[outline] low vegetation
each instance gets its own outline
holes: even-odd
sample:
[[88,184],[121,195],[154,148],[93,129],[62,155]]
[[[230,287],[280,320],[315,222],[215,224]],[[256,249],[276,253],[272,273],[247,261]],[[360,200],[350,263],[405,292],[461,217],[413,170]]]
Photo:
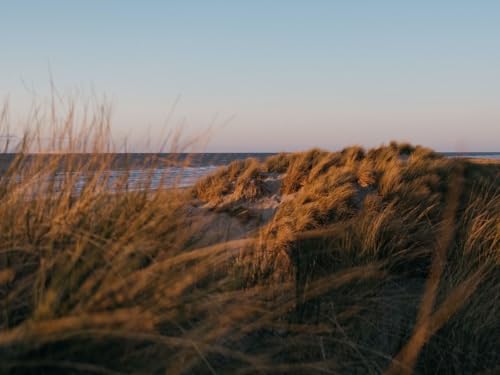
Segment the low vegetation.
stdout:
[[[261,163],[259,176],[261,180],[279,173],[281,182],[280,202],[271,220],[260,227],[255,244],[239,261],[245,265],[245,286],[294,284],[295,296],[294,308],[279,319],[309,327],[325,327],[324,334],[314,334],[308,350],[300,348],[293,355],[315,354],[314,360],[320,363],[328,357],[316,345],[328,347],[337,371],[348,373],[356,367],[359,371],[399,373],[416,369],[418,373],[467,373],[496,368],[498,361],[500,319],[494,315],[499,312],[500,292],[498,288],[500,264],[500,166],[494,163],[482,164],[460,159],[448,159],[419,146],[392,143],[388,145],[366,151],[359,147],[353,147],[334,153],[314,149],[303,153],[277,155]],[[226,181],[232,188],[217,197],[219,202],[238,193],[238,178]],[[194,196],[204,200],[196,191],[209,191],[210,177],[197,183]],[[346,276],[344,285],[334,285],[333,279],[352,272],[353,280]],[[245,163],[237,162],[226,169],[241,168],[240,174],[245,174]],[[414,342],[422,329],[425,334],[417,346]],[[218,178],[229,176],[221,171]],[[263,189],[260,198],[269,194]],[[412,357],[405,351],[412,349]]]
[[[116,179],[109,175],[114,156],[104,157],[95,153],[87,158],[73,158],[66,153],[48,157],[27,155],[27,141],[3,170],[0,180],[0,374],[242,374],[419,373],[423,374],[494,373],[500,370],[500,166],[444,158],[427,149],[394,143],[371,150],[353,147],[334,153],[315,149],[308,152],[276,155],[262,162],[255,160],[235,161],[188,189],[166,189],[145,182],[141,189],[127,190],[127,173]],[[275,203],[266,219],[252,216],[266,199]],[[249,208],[244,220],[230,213],[235,206]],[[244,235],[229,230],[236,225],[245,229]],[[95,145],[103,135],[96,131]],[[79,174],[92,177],[81,180]]]

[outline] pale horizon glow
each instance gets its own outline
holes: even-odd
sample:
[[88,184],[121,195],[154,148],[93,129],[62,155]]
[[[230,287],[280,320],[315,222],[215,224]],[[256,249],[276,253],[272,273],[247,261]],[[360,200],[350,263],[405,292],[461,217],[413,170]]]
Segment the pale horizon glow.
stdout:
[[2,4],[0,11],[0,37],[3,45],[0,63],[0,100],[8,98],[15,118],[21,118],[35,96],[48,96],[50,75],[61,93],[81,92],[105,94],[113,105],[113,128],[117,138],[126,136],[134,151],[147,151],[142,140],[161,138],[170,112],[174,110],[168,126],[181,126],[186,134],[201,134],[212,126],[211,136],[204,150],[212,152],[269,152],[302,150],[313,147],[337,149],[354,144],[370,147],[394,140],[405,141],[451,152],[500,151],[500,2],[492,0],[465,1],[455,0],[407,2],[395,1],[218,1],[109,1],[18,0]]

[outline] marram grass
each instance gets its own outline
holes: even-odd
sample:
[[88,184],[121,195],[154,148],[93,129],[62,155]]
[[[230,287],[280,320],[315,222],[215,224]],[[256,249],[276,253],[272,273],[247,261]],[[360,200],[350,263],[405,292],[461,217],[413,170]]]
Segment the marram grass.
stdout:
[[[121,189],[109,190],[109,173],[114,157],[99,151],[108,151],[106,115],[85,129],[89,134],[75,132],[70,118],[53,136],[64,138],[65,153],[27,155],[37,138],[32,132],[19,147],[15,158],[3,166],[0,181],[0,374],[387,374],[416,373],[422,374],[493,373],[500,371],[500,208],[499,165],[444,158],[427,149],[394,143],[367,151],[355,146],[336,153],[319,150],[274,156],[262,162],[254,160],[237,161],[198,182],[192,189],[165,189],[156,186],[127,192],[125,178],[113,182]],[[271,216],[264,220],[233,214],[248,202],[258,203],[272,195],[277,203]],[[279,189],[270,193],[265,182],[270,178],[280,181]],[[71,156],[71,147],[90,152],[86,158]],[[93,175],[76,189],[78,172]],[[56,186],[49,181],[67,169]]]

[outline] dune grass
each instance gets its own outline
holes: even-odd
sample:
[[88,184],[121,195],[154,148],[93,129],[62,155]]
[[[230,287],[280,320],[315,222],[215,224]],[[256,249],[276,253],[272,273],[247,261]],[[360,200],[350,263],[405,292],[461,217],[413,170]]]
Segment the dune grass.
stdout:
[[[38,136],[29,133],[0,176],[0,374],[239,374],[420,373],[425,374],[494,373],[500,369],[500,205],[499,166],[446,159],[425,148],[395,143],[366,151],[356,146],[334,153],[315,149],[302,153],[276,155],[264,161],[237,161],[198,182],[192,189],[164,189],[146,180],[142,189],[127,190],[127,172],[117,179],[110,176],[114,161],[107,144],[107,116],[101,116],[88,128],[84,148],[69,115],[54,137],[64,135],[64,153],[28,155]],[[225,231],[215,232],[213,221],[228,214],[213,209],[226,202],[257,201],[269,194],[264,181],[269,177],[281,179],[280,202],[270,220],[249,228],[247,236],[232,237]],[[87,158],[69,152],[89,150]],[[80,173],[92,178],[78,180]],[[153,172],[156,161],[147,164]]]
[[[357,323],[351,328],[335,325],[326,337],[330,340],[352,339],[351,343],[330,342],[333,357],[346,364],[343,352],[348,345],[355,359],[344,368],[347,373],[353,368],[363,368],[367,371],[399,373],[415,369],[419,372],[465,373],[494,368],[499,365],[498,358],[500,320],[495,316],[499,309],[498,269],[500,258],[500,204],[499,167],[494,165],[486,166],[464,160],[446,159],[425,148],[392,143],[388,146],[366,151],[359,147],[348,148],[337,153],[313,150],[299,154],[278,155],[262,163],[260,172],[263,176],[271,170],[283,174],[281,192],[283,199],[271,221],[261,228],[255,247],[247,256],[247,282],[253,285],[291,282],[295,284],[295,319],[302,324],[321,325],[351,309],[355,310],[349,321]],[[377,267],[381,279],[347,286],[343,293],[323,290],[318,295],[316,287],[333,276],[359,267]],[[425,313],[419,313],[427,292],[429,296]],[[199,182],[197,190],[209,190],[205,180]],[[332,311],[332,306],[341,306],[339,312]],[[332,333],[344,330],[344,337]],[[327,340],[319,334],[316,339]],[[318,350],[316,360],[322,359]],[[238,179],[231,181],[237,187]]]

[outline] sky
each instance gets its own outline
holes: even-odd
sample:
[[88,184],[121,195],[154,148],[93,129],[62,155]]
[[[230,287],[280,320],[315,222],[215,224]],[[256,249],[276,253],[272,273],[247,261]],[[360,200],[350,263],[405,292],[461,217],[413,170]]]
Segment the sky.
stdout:
[[[158,151],[146,148],[145,138],[156,140],[163,136],[166,128],[181,128],[185,135],[211,134],[202,152],[257,152],[293,151],[316,147],[334,150],[354,144],[370,147],[396,140],[420,144],[442,151],[500,151],[500,1],[473,0],[391,1],[381,0],[239,1],[81,0],[15,0],[0,3],[0,101],[8,98],[13,119],[20,122],[35,97],[48,96],[51,78],[60,93],[70,95],[76,91],[91,95],[105,95],[112,104],[113,130],[116,138],[126,137],[134,151]],[[11,130],[20,133],[21,124]]]

